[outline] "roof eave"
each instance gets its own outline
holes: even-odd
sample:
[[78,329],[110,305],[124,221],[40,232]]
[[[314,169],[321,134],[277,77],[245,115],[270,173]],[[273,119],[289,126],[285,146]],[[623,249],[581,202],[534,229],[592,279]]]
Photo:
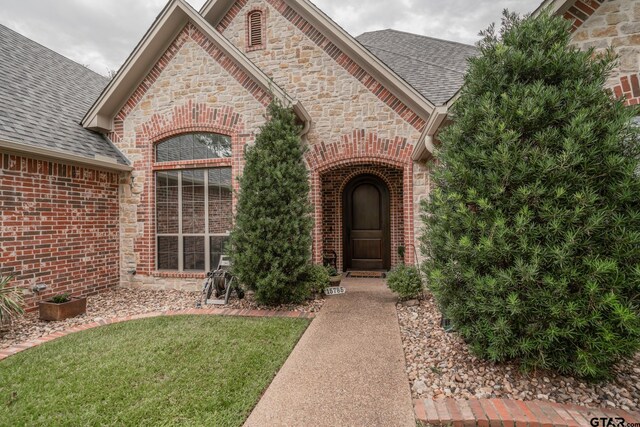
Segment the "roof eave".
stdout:
[[[160,13],[150,28],[120,69],[82,120],[81,124],[86,128],[103,133],[109,133],[113,128],[113,118],[123,106],[140,83],[160,58],[166,49],[189,21],[214,42],[226,55],[230,57],[265,90],[272,93],[275,97],[284,103],[293,105],[298,102],[290,97],[244,55],[228,40],[216,31],[202,16],[183,0],[171,0]],[[307,113],[306,117],[298,117],[305,122],[309,118]]]
[[83,156],[60,150],[25,144],[13,141],[0,140],[0,149],[13,153],[26,154],[34,158],[52,159],[67,162],[108,170],[125,172],[134,169],[129,165],[118,163],[116,159],[97,155],[93,158]]
[[426,160],[432,156],[435,149],[434,137],[440,127],[447,117],[449,109],[448,105],[444,105],[436,108],[425,126],[419,139],[414,148],[411,156],[414,161],[422,161]]
[[548,9],[553,15],[565,12],[576,0],[544,0],[531,14],[531,16],[535,17],[540,15],[543,11]]

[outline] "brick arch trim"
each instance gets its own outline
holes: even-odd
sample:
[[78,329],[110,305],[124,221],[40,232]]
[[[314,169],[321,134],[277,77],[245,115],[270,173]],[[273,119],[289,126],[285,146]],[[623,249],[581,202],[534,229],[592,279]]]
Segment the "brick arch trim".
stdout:
[[[397,192],[392,184],[389,180],[387,176],[375,168],[376,165],[373,165],[374,167],[367,165],[360,165],[361,167],[347,175],[344,179],[340,185],[339,190],[339,194],[343,194],[344,190],[350,181],[357,177],[361,175],[373,175],[380,179],[384,182],[388,189],[390,197],[394,196]],[[389,167],[391,165],[380,164],[380,165]]]
[[177,106],[168,114],[155,114],[136,131],[137,139],[142,139],[156,143],[168,138],[184,133],[197,132],[214,132],[228,135],[232,137],[236,136],[244,131],[244,121],[241,115],[231,107],[215,107],[202,103],[194,103],[190,100],[182,106]]
[[413,147],[405,138],[397,137],[392,139],[379,137],[377,133],[360,129],[342,136],[339,141],[328,143],[322,142],[313,146],[306,154],[306,159],[310,170],[321,173],[336,167],[352,164],[374,163],[402,168],[411,162],[411,154]]

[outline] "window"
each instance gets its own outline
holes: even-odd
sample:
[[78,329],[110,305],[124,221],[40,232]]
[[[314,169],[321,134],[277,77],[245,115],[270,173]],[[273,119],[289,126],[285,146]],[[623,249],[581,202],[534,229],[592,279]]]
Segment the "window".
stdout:
[[[188,271],[208,271],[217,267],[232,224],[232,209],[231,168],[227,167],[156,171],[156,178],[157,268],[161,270]],[[226,157],[231,156],[231,142],[228,136],[214,134],[190,134],[179,136],[158,144],[156,150],[156,161],[161,162],[181,160],[193,160]]]
[[253,11],[248,14],[247,20],[248,32],[248,48],[259,48],[263,46],[264,39],[263,28],[263,11]]
[[160,143],[156,147],[156,162],[180,161],[223,158],[232,157],[230,136],[210,133],[194,133],[192,134],[186,134],[171,138]]

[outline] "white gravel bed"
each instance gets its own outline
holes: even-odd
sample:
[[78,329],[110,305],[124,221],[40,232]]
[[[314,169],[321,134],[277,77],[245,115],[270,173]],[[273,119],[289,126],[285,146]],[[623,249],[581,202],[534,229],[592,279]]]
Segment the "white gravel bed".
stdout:
[[440,326],[441,315],[431,295],[427,295],[418,305],[412,306],[397,304],[401,333],[413,398],[439,398],[444,397],[465,398],[506,398],[524,400],[544,400],[561,403],[572,403],[587,406],[617,408],[636,411],[640,410],[640,352],[636,357],[617,366],[613,377],[605,382],[591,383],[571,377],[541,371],[525,374],[520,372],[517,364],[495,364],[477,358],[471,354],[463,340],[454,332],[447,333]]
[[[187,309],[194,308],[199,292],[193,292],[173,290],[150,290],[115,288],[87,298],[87,312],[83,315],[57,322],[39,321],[37,311],[16,319],[10,324],[0,330],[0,349],[79,325],[92,322],[97,319],[104,318],[122,317],[149,312]],[[284,305],[276,307],[266,307],[260,306],[253,300],[252,295],[248,294],[243,300],[231,299],[228,305],[216,306],[210,305],[206,308],[241,308],[312,312],[319,311],[323,303],[324,299],[315,299],[300,305]]]

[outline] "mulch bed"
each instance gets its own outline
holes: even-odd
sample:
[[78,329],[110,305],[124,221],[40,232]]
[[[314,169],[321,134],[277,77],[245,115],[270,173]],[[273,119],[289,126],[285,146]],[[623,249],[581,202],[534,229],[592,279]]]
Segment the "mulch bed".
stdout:
[[408,374],[414,399],[451,397],[464,399],[475,398],[504,398],[524,400],[536,399],[560,403],[572,403],[586,406],[616,408],[636,411],[640,410],[640,352],[635,358],[621,363],[615,368],[613,377],[606,382],[590,383],[575,378],[542,371],[523,374],[516,363],[496,364],[478,359],[470,353],[466,344],[455,332],[446,333],[440,326],[441,315],[432,296],[428,295],[416,306],[397,305]]
[[[150,290],[117,288],[87,297],[87,312],[83,315],[57,322],[39,321],[37,310],[15,320],[9,325],[0,330],[0,349],[31,340],[76,326],[93,322],[99,319],[122,317],[151,312],[188,309],[195,307],[195,303],[200,293],[174,290]],[[233,299],[226,305],[207,305],[208,308],[226,308],[241,309],[314,312],[319,311],[324,301],[321,297],[299,305],[283,305],[275,307],[267,307],[261,306],[254,301],[250,293],[243,300]]]

